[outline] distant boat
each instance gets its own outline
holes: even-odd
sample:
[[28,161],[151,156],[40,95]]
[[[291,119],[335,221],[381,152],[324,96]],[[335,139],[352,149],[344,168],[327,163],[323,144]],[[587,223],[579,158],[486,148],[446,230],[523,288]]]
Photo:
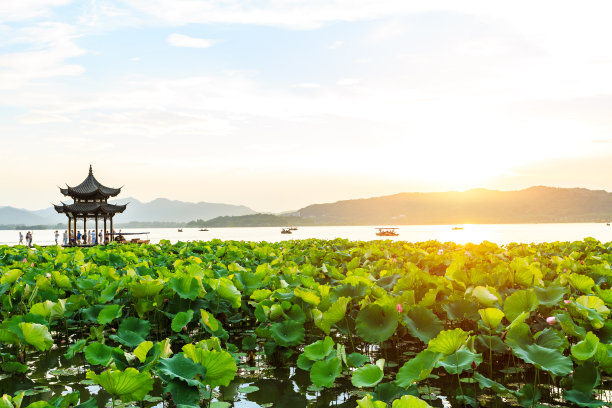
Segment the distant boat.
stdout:
[[606,225],[609,226],[610,226],[610,222],[607,222]]
[[297,231],[298,229],[297,227],[294,226],[287,228],[291,231]]
[[200,231],[208,231],[208,229],[204,228],[200,229],[198,230]]
[[182,229],[178,229],[178,232],[183,232],[183,230]]
[[399,229],[397,228],[384,228],[380,227],[375,229],[377,229],[376,235],[379,236],[397,236],[399,235],[395,230]]
[[288,228],[284,228],[281,230],[281,234],[290,234],[292,233],[290,229]]
[[453,230],[462,230],[465,228],[456,226],[451,229]]

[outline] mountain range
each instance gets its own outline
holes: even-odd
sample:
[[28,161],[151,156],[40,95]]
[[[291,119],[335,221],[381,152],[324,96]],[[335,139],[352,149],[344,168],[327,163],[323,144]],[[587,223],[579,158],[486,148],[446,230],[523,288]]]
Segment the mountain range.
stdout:
[[[371,198],[339,201],[334,203],[310,205],[294,212],[278,215],[268,214],[262,215],[245,206],[205,202],[191,203],[160,198],[147,203],[131,198],[114,201],[121,204],[129,202],[127,211],[115,218],[116,225],[131,223],[188,223],[200,226],[212,226],[217,227],[232,226],[313,225],[399,225],[422,224],[514,223],[581,222],[604,222],[612,219],[612,193],[601,190],[592,190],[581,188],[559,188],[538,186],[516,191],[504,191],[477,189],[461,192],[419,193],[405,193]],[[0,225],[52,225],[65,222],[66,218],[51,208],[35,211],[30,211],[9,207],[0,207]]]

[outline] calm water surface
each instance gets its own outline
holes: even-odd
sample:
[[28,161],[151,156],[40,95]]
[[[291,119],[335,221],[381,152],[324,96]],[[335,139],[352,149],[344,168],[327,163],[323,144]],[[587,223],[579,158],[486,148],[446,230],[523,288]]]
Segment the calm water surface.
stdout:
[[[421,225],[399,226],[399,237],[376,237],[375,226],[322,226],[300,227],[290,235],[280,234],[281,228],[275,227],[229,228],[211,228],[207,231],[201,231],[197,228],[183,228],[181,233],[177,228],[159,228],[123,229],[122,232],[149,232],[141,236],[155,244],[164,238],[172,242],[217,239],[226,240],[275,242],[296,239],[328,239],[343,238],[355,241],[368,241],[378,239],[388,239],[415,242],[434,240],[444,242],[451,241],[462,244],[470,242],[478,244],[486,240],[501,245],[513,242],[529,243],[534,242],[574,241],[591,237],[603,242],[612,242],[612,228],[603,223],[564,223],[560,224],[478,224],[460,225],[463,229],[453,230],[454,225]],[[49,245],[54,243],[53,230],[34,230],[34,244]],[[1,230],[0,235],[0,244],[15,245],[18,241],[18,230]]]

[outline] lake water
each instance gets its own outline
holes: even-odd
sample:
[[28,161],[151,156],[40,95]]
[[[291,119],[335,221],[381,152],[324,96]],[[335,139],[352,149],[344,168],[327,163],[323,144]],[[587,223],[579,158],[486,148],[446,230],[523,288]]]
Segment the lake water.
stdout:
[[[197,228],[183,228],[181,233],[177,228],[157,228],[123,229],[123,232],[149,232],[141,238],[148,239],[155,244],[163,239],[168,239],[173,243],[179,241],[209,240],[213,239],[274,242],[297,239],[307,239],[311,238],[324,239],[344,238],[355,241],[367,241],[379,239],[388,239],[415,242],[434,240],[444,242],[451,241],[462,244],[467,243],[480,243],[485,240],[502,245],[512,242],[530,243],[537,242],[570,241],[582,240],[588,236],[603,242],[612,242],[612,228],[603,223],[563,223],[559,224],[478,224],[462,225],[460,230],[453,230],[454,225],[418,225],[400,226],[398,230],[399,237],[376,237],[375,226],[320,226],[300,227],[290,235],[280,234],[281,228],[275,227],[229,228],[212,228],[208,231],[201,231]],[[35,245],[50,245],[54,243],[53,230],[35,230],[33,235]],[[15,245],[18,241],[18,230],[0,230],[0,244]]]

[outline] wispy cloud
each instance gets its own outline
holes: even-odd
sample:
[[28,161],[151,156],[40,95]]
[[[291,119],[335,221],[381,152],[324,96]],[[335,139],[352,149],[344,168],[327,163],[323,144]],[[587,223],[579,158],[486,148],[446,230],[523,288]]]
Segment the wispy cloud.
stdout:
[[214,40],[199,38],[191,37],[186,35],[174,33],[168,37],[167,42],[174,46],[178,47],[199,48],[208,48],[212,46],[215,42]]

